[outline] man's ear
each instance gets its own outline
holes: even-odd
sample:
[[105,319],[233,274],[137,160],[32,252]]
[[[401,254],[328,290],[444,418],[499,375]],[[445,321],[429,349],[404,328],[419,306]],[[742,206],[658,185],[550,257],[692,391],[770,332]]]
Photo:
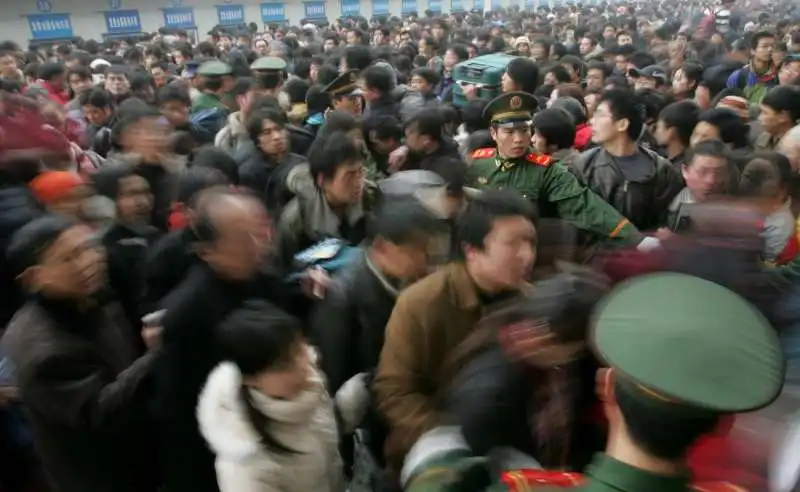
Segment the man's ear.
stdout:
[[24,289],[30,292],[37,292],[39,287],[39,278],[41,270],[39,266],[33,266],[26,269],[16,277],[17,281],[23,285]]

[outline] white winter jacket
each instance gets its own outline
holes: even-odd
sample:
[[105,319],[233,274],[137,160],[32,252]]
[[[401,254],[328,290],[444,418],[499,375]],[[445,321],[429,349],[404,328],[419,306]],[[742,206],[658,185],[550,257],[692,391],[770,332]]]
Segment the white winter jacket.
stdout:
[[201,432],[216,455],[216,473],[221,492],[342,492],[344,488],[341,462],[338,452],[338,437],[332,402],[326,391],[320,374],[315,371],[309,388],[292,401],[273,399],[250,389],[255,406],[272,421],[269,432],[277,441],[299,453],[284,455],[269,452],[261,443],[258,435],[247,417],[244,405],[240,398],[241,373],[233,363],[222,363],[212,371],[200,396],[197,412]]

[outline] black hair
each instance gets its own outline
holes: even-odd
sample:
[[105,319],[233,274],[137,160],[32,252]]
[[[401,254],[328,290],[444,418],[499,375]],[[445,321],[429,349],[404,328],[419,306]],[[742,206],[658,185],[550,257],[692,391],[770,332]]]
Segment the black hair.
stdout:
[[39,263],[43,254],[55,243],[64,232],[77,225],[75,221],[65,216],[53,214],[44,214],[30,221],[16,231],[13,235],[6,251],[6,257],[11,267],[14,276]]
[[369,67],[373,63],[373,58],[371,50],[368,46],[360,45],[348,46],[345,50],[344,55],[345,62],[348,70],[363,70]]
[[448,196],[459,198],[463,196],[464,188],[467,180],[466,176],[467,168],[466,164],[460,159],[450,157],[436,158],[426,166],[426,170],[433,172],[440,176],[446,184],[446,191]]
[[199,193],[203,190],[218,186],[228,186],[230,182],[222,171],[216,167],[210,166],[200,166],[196,165],[183,171],[177,178],[176,201],[190,207],[194,206],[195,200]]
[[684,166],[689,167],[692,165],[694,157],[699,156],[709,156],[729,161],[730,157],[730,153],[724,142],[717,140],[707,140],[699,143],[690,149],[688,150]]
[[79,96],[79,102],[81,106],[85,106],[89,105],[101,109],[111,109],[113,106],[113,100],[111,94],[104,89],[96,87],[90,89]]
[[[540,72],[538,67],[534,61],[529,58],[515,58],[508,63],[507,70],[508,76],[520,87],[522,91],[533,93],[539,85]],[[568,74],[566,81],[570,80]]]
[[[541,111],[534,116],[534,124],[535,132],[539,134],[547,141],[548,145],[555,145],[559,150],[571,148],[574,144],[576,132],[574,119],[565,109],[559,108],[548,108]],[[541,152],[545,149],[539,149]]]
[[762,39],[775,39],[775,34],[770,31],[758,31],[751,37],[749,45],[751,50],[756,50],[759,44]]
[[712,108],[701,112],[698,116],[698,123],[705,122],[717,128],[722,142],[730,144],[735,148],[745,148],[749,146],[749,139],[750,129],[746,122],[744,122],[738,114],[732,110],[727,108]]
[[329,64],[321,65],[317,73],[317,83],[323,87],[327,85],[336,79],[339,75],[337,67]]
[[602,61],[592,61],[588,63],[586,68],[586,72],[593,70],[599,70],[603,73],[604,79],[610,75],[613,71],[609,64]]
[[231,185],[238,186],[240,181],[238,164],[231,154],[220,148],[210,145],[204,145],[194,150],[190,158],[192,168],[211,168],[220,171],[227,179]]
[[190,108],[191,104],[191,99],[187,90],[180,86],[171,84],[168,84],[158,90],[156,101],[158,105],[162,105],[168,102],[179,102]]
[[784,112],[788,113],[789,117],[793,124],[797,124],[800,119],[800,88],[796,86],[778,86],[769,90],[762,99],[761,104],[768,107],[777,113]]
[[658,115],[658,119],[662,121],[667,128],[674,128],[677,136],[683,145],[688,146],[695,126],[696,126],[700,112],[700,108],[692,101],[688,100],[668,104]]
[[654,56],[647,52],[643,51],[635,51],[628,59],[628,63],[633,64],[637,69],[642,69],[649,66],[656,65],[657,62]]
[[269,108],[265,109],[260,109],[251,114],[246,123],[246,128],[251,141],[257,145],[259,138],[263,132],[263,121],[268,120],[274,122],[278,127],[282,129],[286,126],[287,122],[285,114],[274,108]]
[[647,399],[653,397],[644,393],[637,394],[638,390],[633,383],[623,382],[618,378],[614,384],[615,398],[632,440],[648,454],[659,459],[673,461],[684,458],[690,447],[699,437],[712,431],[717,425],[719,418],[718,414],[704,414],[687,416],[673,408],[675,404],[647,404]]
[[418,111],[405,123],[405,128],[414,130],[421,136],[428,136],[435,142],[441,143],[443,139],[443,134],[444,120],[441,114],[437,111]]
[[393,75],[385,66],[370,66],[363,71],[361,75],[363,77],[365,85],[368,89],[373,89],[378,91],[382,94],[388,94],[394,87]]
[[623,119],[627,119],[629,123],[627,129],[627,133],[630,139],[636,141],[640,136],[644,128],[646,115],[646,109],[644,104],[636,93],[626,89],[612,89],[605,92],[600,100],[599,104],[606,103],[615,121]]
[[462,117],[467,133],[473,133],[480,130],[486,130],[490,127],[488,119],[484,117],[483,110],[485,106],[485,101],[468,101],[467,104],[461,108]]
[[328,135],[322,140],[320,145],[316,145],[309,152],[308,159],[310,171],[315,183],[318,182],[318,178],[331,179],[335,174],[337,169],[344,164],[363,161],[364,157],[362,148],[357,144],[343,132],[335,132]]
[[464,247],[468,246],[481,250],[485,249],[485,239],[493,229],[495,220],[509,217],[522,216],[534,221],[535,210],[530,202],[518,194],[508,190],[486,190],[476,197],[468,201],[467,207],[457,217],[455,223],[455,231],[457,243],[459,245],[457,255],[463,259],[464,253]]
[[50,81],[56,77],[64,75],[66,71],[64,65],[54,62],[47,62],[40,65],[38,71],[38,78],[46,81]]
[[431,87],[435,87],[441,80],[441,75],[437,72],[431,69],[427,68],[418,68],[412,72],[412,76],[417,76],[425,80]]
[[71,68],[67,70],[67,76],[68,78],[73,75],[77,75],[83,80],[89,80],[92,78],[92,74],[91,70],[87,67],[82,65],[78,65]]
[[[293,363],[294,350],[301,344],[301,336],[300,321],[265,301],[257,300],[250,300],[234,311],[222,322],[216,333],[216,339],[222,358],[235,364],[243,376],[253,376],[265,370],[277,370],[285,368]],[[279,442],[270,434],[269,429],[273,423],[271,419],[258,410],[252,399],[249,388],[242,384],[240,394],[249,420],[261,440],[261,444],[270,452],[282,455],[297,454],[294,450]]]
[[117,165],[113,166],[103,166],[91,175],[92,183],[98,195],[111,199],[112,201],[116,201],[118,197],[119,183],[122,179],[131,176],[136,175],[136,170],[133,166],[125,165]]
[[414,197],[395,197],[390,200],[383,201],[370,219],[367,228],[367,236],[373,239],[379,238],[396,245],[404,245],[416,238],[420,233],[425,234],[433,233],[446,230],[444,224],[429,211]]
[[236,79],[230,90],[230,94],[235,97],[238,96],[242,96],[246,94],[257,87],[257,83],[255,79],[251,77],[241,77]]
[[566,68],[560,65],[555,65],[548,70],[547,73],[552,73],[557,80],[558,83],[567,83],[571,81],[571,78]]

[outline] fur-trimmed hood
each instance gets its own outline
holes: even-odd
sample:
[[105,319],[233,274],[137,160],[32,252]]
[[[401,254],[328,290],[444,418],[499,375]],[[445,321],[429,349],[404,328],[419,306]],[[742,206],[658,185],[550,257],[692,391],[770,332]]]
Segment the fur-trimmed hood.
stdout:
[[[241,398],[242,375],[233,363],[221,363],[210,375],[198,401],[197,415],[201,431],[210,446],[218,456],[237,461],[242,461],[264,451],[260,437],[248,419],[244,403]],[[308,451],[300,441],[291,437],[292,428],[299,426],[311,425],[316,410],[328,400],[322,380],[315,371],[309,382],[311,386],[292,401],[274,399],[254,390],[248,390],[257,409],[274,423],[270,430],[277,440],[299,453]]]

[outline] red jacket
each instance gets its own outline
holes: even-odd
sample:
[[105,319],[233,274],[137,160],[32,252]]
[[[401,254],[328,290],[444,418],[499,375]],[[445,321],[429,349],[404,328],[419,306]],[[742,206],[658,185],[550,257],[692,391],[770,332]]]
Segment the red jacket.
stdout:
[[55,89],[48,81],[41,80],[36,83],[48,92],[48,97],[51,101],[55,102],[61,105],[66,105],[69,101],[69,96],[67,91],[63,89],[59,90]]
[[576,134],[574,142],[574,149],[581,151],[587,150],[591,142],[592,132],[591,126],[587,123],[583,123],[576,126]]

